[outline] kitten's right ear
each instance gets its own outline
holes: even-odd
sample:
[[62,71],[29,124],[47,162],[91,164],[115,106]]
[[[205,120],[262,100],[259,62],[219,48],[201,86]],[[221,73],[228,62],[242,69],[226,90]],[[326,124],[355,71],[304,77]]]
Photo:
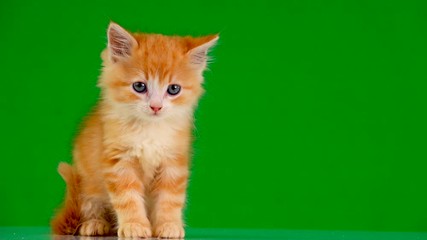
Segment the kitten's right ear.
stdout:
[[138,44],[135,38],[128,32],[123,28],[114,22],[110,22],[108,29],[108,45],[109,55],[110,59],[114,61],[114,62],[125,59],[131,57],[132,51]]
[[195,38],[190,38],[190,49],[187,54],[188,54],[190,60],[190,64],[193,68],[198,70],[202,72],[206,67],[207,63],[209,59],[208,57],[208,53],[209,49],[213,47],[219,39],[219,34],[214,34],[216,35],[211,35],[203,37]]

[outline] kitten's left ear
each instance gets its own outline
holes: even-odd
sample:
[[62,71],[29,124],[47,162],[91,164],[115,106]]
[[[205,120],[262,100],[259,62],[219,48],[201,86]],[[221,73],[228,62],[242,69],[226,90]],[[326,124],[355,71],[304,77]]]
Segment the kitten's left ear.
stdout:
[[193,39],[192,45],[193,45],[188,52],[189,59],[191,66],[201,71],[203,71],[206,67],[208,59],[208,52],[217,42],[219,38],[219,34],[214,34],[216,35],[212,35]]
[[114,61],[124,60],[130,57],[134,48],[138,45],[137,41],[132,35],[119,25],[111,21],[108,28],[108,46],[110,58]]

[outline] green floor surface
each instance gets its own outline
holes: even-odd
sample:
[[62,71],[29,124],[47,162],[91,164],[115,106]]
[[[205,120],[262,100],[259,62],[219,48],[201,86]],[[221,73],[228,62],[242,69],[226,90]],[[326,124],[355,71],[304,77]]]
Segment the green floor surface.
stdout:
[[[271,230],[225,229],[194,229],[188,228],[186,239],[191,240],[210,240],[219,239],[223,240],[230,239],[236,239],[240,240],[247,239],[257,240],[262,239],[272,240],[276,239],[291,240],[383,240],[418,240],[427,239],[427,232],[377,232],[355,231],[327,231],[305,230]],[[0,240],[42,240],[46,239],[59,240],[110,240],[119,239],[116,237],[89,237],[67,236],[53,236],[49,234],[50,229],[46,227],[0,227]]]

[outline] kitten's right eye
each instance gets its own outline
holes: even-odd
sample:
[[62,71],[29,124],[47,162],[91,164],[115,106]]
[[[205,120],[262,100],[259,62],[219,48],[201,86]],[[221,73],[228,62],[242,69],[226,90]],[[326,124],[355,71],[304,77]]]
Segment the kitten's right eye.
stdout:
[[133,85],[132,84],[134,90],[139,93],[143,93],[147,91],[147,88],[145,83],[141,82],[134,82]]

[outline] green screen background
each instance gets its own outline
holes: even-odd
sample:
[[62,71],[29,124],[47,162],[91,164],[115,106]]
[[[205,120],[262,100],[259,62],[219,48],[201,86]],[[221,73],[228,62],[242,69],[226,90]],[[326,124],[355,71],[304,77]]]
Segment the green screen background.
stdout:
[[425,1],[314,1],[230,1],[1,1],[0,6],[0,132],[1,136],[0,199],[0,225],[47,225],[64,192],[64,183],[56,172],[58,161],[71,161],[72,140],[82,119],[99,98],[99,89],[95,86],[100,68],[100,53],[106,42],[105,31],[110,19],[133,31],[159,32],[166,34],[199,35],[220,32],[221,40],[213,52],[214,60],[206,74],[206,93],[200,103],[197,113],[195,150],[186,216],[188,226],[208,228],[253,228],[326,229],[391,231],[427,231],[427,128],[426,108],[427,98],[427,6]]

